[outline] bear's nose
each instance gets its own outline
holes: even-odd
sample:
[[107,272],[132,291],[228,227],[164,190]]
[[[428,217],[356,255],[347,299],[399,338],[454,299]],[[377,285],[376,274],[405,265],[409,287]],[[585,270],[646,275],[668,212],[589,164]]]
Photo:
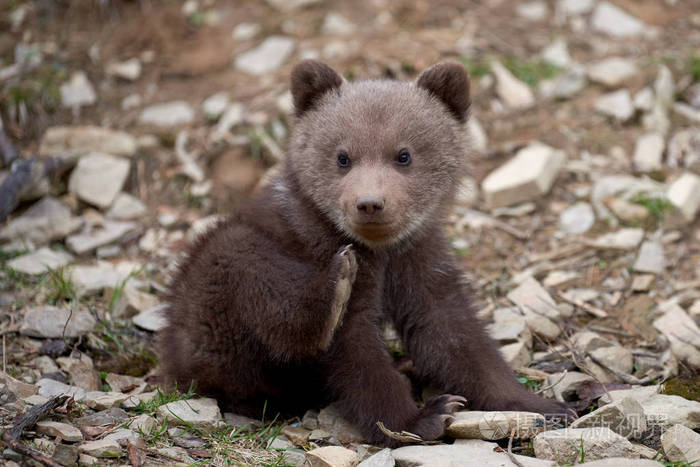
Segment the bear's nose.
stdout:
[[376,196],[360,196],[356,202],[356,207],[359,212],[364,214],[371,215],[378,211],[381,211],[384,207],[385,202],[383,198]]

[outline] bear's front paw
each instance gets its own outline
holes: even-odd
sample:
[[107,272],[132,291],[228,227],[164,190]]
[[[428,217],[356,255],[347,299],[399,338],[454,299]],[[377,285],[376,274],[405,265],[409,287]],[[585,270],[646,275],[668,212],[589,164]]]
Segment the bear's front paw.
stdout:
[[453,413],[466,404],[466,399],[460,396],[445,394],[433,398],[427,401],[425,405],[421,410],[415,422],[409,431],[420,436],[425,441],[435,440],[443,435],[446,427],[454,420]]
[[342,319],[345,313],[357,272],[357,262],[353,246],[350,244],[342,247],[337,251],[332,260],[331,274],[330,279],[334,285],[334,291],[332,299],[331,307],[325,334],[321,344],[322,349],[327,349],[331,342],[335,332],[342,322]]

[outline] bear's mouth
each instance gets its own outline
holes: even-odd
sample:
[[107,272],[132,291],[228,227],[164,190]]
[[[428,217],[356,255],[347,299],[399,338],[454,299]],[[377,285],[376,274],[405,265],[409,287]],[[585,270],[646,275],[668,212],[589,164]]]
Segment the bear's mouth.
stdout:
[[387,222],[368,221],[370,222],[351,222],[350,225],[352,231],[357,235],[371,242],[380,242],[395,235],[396,227],[395,223]]

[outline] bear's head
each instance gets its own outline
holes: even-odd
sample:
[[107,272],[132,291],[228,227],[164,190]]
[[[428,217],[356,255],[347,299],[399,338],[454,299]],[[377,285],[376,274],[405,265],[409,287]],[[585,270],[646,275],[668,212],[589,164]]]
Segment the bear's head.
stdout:
[[467,151],[464,139],[464,127],[469,105],[469,81],[464,68],[456,63],[445,62],[436,64],[423,72],[415,83],[385,80],[346,82],[331,68],[321,62],[306,60],[297,65],[291,74],[291,90],[297,119],[291,140],[289,162],[306,196],[343,232],[355,240],[373,248],[388,246],[420,233],[422,227],[444,215],[451,203],[467,164]]

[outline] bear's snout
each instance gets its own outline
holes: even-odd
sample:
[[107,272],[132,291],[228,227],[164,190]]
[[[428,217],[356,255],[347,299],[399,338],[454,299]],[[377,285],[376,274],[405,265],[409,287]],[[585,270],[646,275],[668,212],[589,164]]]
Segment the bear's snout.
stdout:
[[359,196],[356,201],[356,208],[361,218],[371,218],[382,211],[385,205],[385,201],[383,197],[374,195],[365,195],[363,196]]

